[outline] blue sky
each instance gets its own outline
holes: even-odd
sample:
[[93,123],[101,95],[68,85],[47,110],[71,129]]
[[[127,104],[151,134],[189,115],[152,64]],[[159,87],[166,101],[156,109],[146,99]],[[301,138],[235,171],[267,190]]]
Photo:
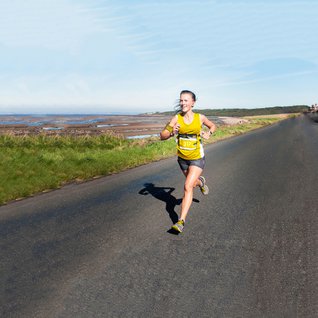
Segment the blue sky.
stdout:
[[73,113],[146,112],[171,110],[182,88],[193,90],[198,96],[197,108],[254,108],[281,105],[312,104],[317,102],[318,72],[318,1],[268,0],[204,1],[178,0],[0,0],[0,113]]

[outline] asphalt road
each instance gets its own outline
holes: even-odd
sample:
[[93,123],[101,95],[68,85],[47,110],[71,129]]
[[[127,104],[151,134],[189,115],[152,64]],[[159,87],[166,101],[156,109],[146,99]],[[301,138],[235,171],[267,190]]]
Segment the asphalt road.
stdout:
[[0,228],[1,246],[0,259],[1,317],[180,317],[318,317],[318,124],[303,116],[241,136],[206,147],[207,163],[205,173],[211,193],[205,197],[196,188],[195,197],[184,231],[181,235],[173,235],[168,231],[180,210],[184,179],[174,158],[147,165],[119,174],[78,185],[69,185],[62,189],[0,207]]

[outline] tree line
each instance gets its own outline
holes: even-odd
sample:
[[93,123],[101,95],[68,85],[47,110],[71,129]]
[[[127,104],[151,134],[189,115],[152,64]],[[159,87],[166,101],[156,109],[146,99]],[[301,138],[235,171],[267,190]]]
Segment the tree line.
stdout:
[[[309,105],[297,105],[293,106],[280,106],[260,108],[249,109],[241,108],[216,109],[200,109],[196,111],[207,116],[217,116],[236,117],[251,116],[264,115],[279,114],[286,113],[284,114],[293,113],[300,113],[307,112],[309,108]],[[172,111],[167,112],[159,113],[161,114],[171,115],[175,113]]]

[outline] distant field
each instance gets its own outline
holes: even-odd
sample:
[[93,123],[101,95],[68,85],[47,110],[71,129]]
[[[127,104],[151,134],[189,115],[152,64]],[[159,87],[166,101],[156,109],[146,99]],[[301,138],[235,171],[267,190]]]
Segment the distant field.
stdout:
[[245,116],[243,117],[247,119],[260,118],[276,118],[285,119],[291,116],[291,114],[283,113],[285,114],[273,114],[261,115],[249,116]]

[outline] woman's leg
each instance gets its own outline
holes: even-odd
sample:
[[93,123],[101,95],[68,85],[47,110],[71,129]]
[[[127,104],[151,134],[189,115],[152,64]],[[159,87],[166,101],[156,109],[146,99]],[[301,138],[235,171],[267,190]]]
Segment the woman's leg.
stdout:
[[189,166],[188,170],[182,172],[186,175],[186,180],[184,186],[184,194],[182,202],[181,212],[180,219],[185,220],[187,216],[189,210],[192,203],[193,197],[193,190],[196,186],[201,185],[200,181],[198,179],[202,172],[202,168],[192,165],[194,166]]

